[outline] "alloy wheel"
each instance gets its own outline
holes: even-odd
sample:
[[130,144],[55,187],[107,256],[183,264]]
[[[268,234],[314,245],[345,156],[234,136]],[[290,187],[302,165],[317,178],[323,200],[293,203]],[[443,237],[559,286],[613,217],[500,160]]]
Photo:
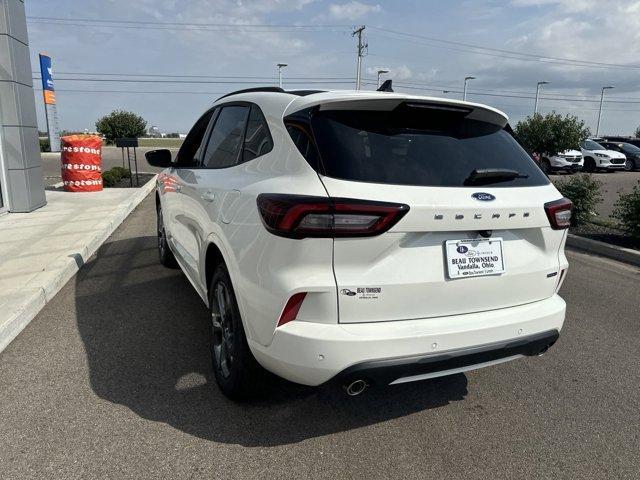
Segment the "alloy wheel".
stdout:
[[161,259],[165,254],[166,236],[163,224],[162,216],[162,212],[159,207],[157,217],[157,232],[158,248]]
[[625,167],[624,167],[626,171],[632,171],[634,168],[634,163],[631,159],[627,159],[625,162]]
[[229,292],[226,286],[223,282],[218,282],[214,288],[212,311],[212,323],[213,345],[216,366],[225,378],[229,377],[233,363],[234,357],[234,345],[233,314]]

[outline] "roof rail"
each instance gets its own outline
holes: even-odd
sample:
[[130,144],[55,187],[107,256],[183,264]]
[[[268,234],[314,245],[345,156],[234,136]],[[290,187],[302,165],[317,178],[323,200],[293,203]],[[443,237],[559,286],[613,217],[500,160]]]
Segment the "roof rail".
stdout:
[[324,92],[327,90],[295,90],[285,91],[284,89],[277,87],[266,86],[264,87],[256,87],[244,89],[228,93],[218,98],[216,101],[227,97],[233,95],[245,93],[260,92],[285,93],[300,96],[304,96],[313,94],[318,93]]
[[244,89],[228,93],[218,98],[216,101],[227,97],[232,95],[244,93],[259,92],[266,92],[283,93],[287,93],[282,88],[276,87],[270,87],[267,86],[263,87],[256,87]]

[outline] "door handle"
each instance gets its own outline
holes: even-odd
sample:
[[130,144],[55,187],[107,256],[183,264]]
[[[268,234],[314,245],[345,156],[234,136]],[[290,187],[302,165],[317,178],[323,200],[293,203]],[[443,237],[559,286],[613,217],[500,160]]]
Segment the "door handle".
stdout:
[[213,202],[215,199],[215,194],[211,191],[207,191],[201,194],[201,198],[205,201],[209,202]]

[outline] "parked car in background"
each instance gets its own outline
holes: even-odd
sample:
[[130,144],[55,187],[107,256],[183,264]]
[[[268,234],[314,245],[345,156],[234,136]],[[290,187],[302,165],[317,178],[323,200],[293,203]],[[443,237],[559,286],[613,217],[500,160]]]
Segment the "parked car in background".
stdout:
[[640,138],[635,137],[613,136],[607,136],[603,138],[604,141],[615,142],[621,142],[628,143],[640,148]]
[[583,166],[583,157],[581,152],[577,150],[568,150],[553,156],[541,156],[540,161],[540,167],[546,175],[555,171],[564,171],[572,173],[582,170]]
[[602,141],[598,143],[609,150],[613,150],[623,154],[626,156],[625,170],[630,171],[640,168],[640,148],[637,146],[627,142],[611,141]]
[[605,149],[606,148],[592,139],[586,139],[581,144],[581,151],[584,158],[584,171],[589,172],[594,172],[598,170],[612,171],[625,169],[626,156],[618,151]]

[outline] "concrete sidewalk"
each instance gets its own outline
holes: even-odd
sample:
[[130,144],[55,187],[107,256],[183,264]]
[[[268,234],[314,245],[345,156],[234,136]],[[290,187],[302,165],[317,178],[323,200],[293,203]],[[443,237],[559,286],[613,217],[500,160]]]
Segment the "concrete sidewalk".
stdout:
[[101,192],[81,193],[71,193],[54,190],[47,191],[47,205],[31,213],[8,214],[0,217],[0,352],[6,347],[93,254],[142,200],[154,189],[155,178],[139,189],[106,189]]

